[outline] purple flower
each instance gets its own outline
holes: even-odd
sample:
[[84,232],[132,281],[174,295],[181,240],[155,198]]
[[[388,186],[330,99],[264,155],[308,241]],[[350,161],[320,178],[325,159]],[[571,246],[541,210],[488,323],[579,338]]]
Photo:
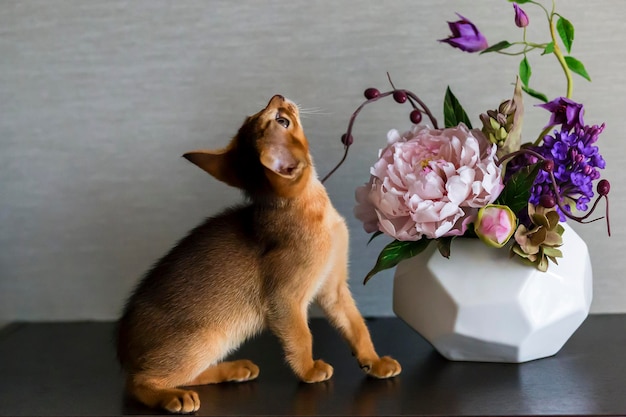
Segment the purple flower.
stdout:
[[521,28],[527,27],[529,23],[529,19],[526,13],[519,7],[517,3],[513,3],[513,5],[515,12],[515,25]]
[[581,128],[584,126],[583,117],[584,110],[583,105],[564,97],[559,97],[548,103],[537,106],[544,108],[552,113],[549,123],[546,127],[555,126],[561,124],[563,130],[568,131],[575,127]]
[[[599,169],[604,169],[606,164],[598,149],[594,144],[604,129],[604,123],[600,126],[575,126],[572,132],[567,130],[555,131],[553,135],[546,136],[542,145],[533,149],[537,152],[554,161],[554,176],[559,189],[561,199],[567,211],[571,211],[571,205],[574,204],[577,210],[584,211],[588,210],[588,204],[594,196],[593,181],[600,178]],[[530,202],[537,205],[542,195],[549,195],[558,198],[553,191],[551,179],[548,173],[542,170],[538,174],[533,187]],[[559,208],[557,208],[563,222],[565,217]]]
[[476,52],[484,50],[488,47],[488,42],[484,36],[476,27],[473,23],[461,15],[456,13],[461,20],[454,22],[448,22],[449,27],[452,32],[452,36],[438,41],[445,42],[466,52]]
[[[554,191],[550,174],[544,170],[540,170],[532,187],[529,202],[536,205],[547,198],[561,201],[566,211],[570,213],[573,204],[577,210],[584,211],[588,210],[588,204],[594,196],[593,182],[601,177],[599,170],[605,168],[606,164],[595,143],[604,129],[605,124],[589,126],[575,126],[572,131],[564,129],[545,136],[540,146],[535,146],[528,144],[521,147],[537,152],[545,158],[554,162],[552,170],[559,192],[559,197]],[[528,153],[523,153],[508,161],[504,180],[506,184],[516,172],[525,167],[538,162],[539,158]],[[520,223],[527,224],[528,219],[525,213],[516,213],[520,218]],[[560,208],[556,207],[562,222],[567,219]]]

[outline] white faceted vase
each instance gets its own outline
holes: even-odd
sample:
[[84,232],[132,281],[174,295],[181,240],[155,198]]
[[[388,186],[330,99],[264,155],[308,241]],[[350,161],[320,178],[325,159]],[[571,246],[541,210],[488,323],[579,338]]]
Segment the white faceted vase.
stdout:
[[394,278],[393,303],[394,313],[431,343],[437,351],[450,360],[519,363],[550,356],[557,353],[588,315],[592,297],[592,270],[586,243],[566,224],[562,224],[565,229],[562,248],[563,257],[558,259],[558,265],[550,262],[547,272],[542,272],[513,258],[509,258],[508,250],[489,247],[477,239],[458,238],[452,243],[450,259],[442,257],[432,244],[424,253],[401,262],[397,267]]

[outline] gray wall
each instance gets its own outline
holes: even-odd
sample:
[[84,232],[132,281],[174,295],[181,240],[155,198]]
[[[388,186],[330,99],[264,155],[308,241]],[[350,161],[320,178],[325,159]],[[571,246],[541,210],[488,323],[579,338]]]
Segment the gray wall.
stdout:
[[[508,98],[519,59],[465,54],[434,41],[448,35],[445,21],[455,19],[454,10],[472,18],[492,42],[517,39],[519,32],[512,24],[512,5],[504,0],[374,0],[122,1],[3,1],[0,9],[0,320],[110,319],[116,317],[127,294],[141,274],[179,238],[203,218],[239,200],[239,193],[219,183],[179,157],[186,151],[198,148],[217,148],[226,144],[245,116],[257,111],[274,93],[283,93],[305,107],[319,110],[303,119],[320,175],[326,173],[341,156],[340,137],[366,86],[387,89],[386,72],[390,71],[397,86],[414,90],[440,115],[444,90],[449,83],[472,117]],[[561,0],[560,12],[574,22],[577,31],[573,54],[585,63],[594,83],[576,78],[574,98],[587,104],[586,121],[608,124],[600,144],[609,165],[605,173],[612,181],[613,236],[607,239],[603,222],[576,228],[589,244],[594,266],[594,312],[626,312],[625,234],[620,215],[626,207],[623,136],[626,59],[623,50],[626,39],[623,29],[626,2],[618,0]],[[391,273],[381,274],[364,288],[360,283],[385,240],[366,248],[367,236],[352,215],[354,188],[367,180],[369,167],[389,128],[408,129],[407,110],[388,101],[366,109],[355,132],[357,142],[347,163],[327,185],[336,207],[348,218],[352,236],[352,286],[364,315],[391,315]],[[564,84],[553,59],[533,55],[534,85],[552,96],[564,94]],[[528,99],[525,131],[530,139],[545,124],[547,113],[533,107]],[[541,14],[531,13],[533,29],[543,25]],[[544,41],[545,31],[530,35]]]

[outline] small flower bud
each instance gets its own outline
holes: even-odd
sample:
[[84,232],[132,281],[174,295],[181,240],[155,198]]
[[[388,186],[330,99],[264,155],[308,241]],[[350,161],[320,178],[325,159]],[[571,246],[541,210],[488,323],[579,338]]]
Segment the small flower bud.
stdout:
[[499,107],[498,110],[499,113],[504,113],[502,114],[508,115],[515,112],[516,110],[516,106],[513,100],[509,99],[502,102]]
[[513,3],[513,5],[515,12],[515,25],[521,28],[527,27],[529,23],[529,19],[527,15],[517,4],[518,3]]
[[353,139],[352,135],[343,134],[341,137],[341,141],[345,146],[349,146],[353,144]]
[[378,89],[374,88],[368,88],[364,91],[364,95],[366,99],[370,100],[376,98],[380,95],[380,91]]
[[395,101],[401,104],[407,101],[407,96],[405,92],[398,90],[397,90],[393,93],[393,97]]
[[508,135],[508,133],[504,127],[500,127],[496,133],[496,137],[499,143],[500,142],[504,142],[506,139]]
[[489,120],[489,125],[491,128],[491,130],[495,131],[499,129],[500,129],[501,125],[499,123],[497,119],[497,115],[492,117],[490,115]]
[[475,231],[478,237],[486,244],[493,247],[499,248],[505,245],[514,233],[517,225],[517,219],[515,215],[508,206],[490,204],[478,210],[477,218],[475,224]]
[[604,179],[600,180],[597,186],[597,191],[601,196],[605,196],[609,194],[610,188],[610,183],[607,179]]

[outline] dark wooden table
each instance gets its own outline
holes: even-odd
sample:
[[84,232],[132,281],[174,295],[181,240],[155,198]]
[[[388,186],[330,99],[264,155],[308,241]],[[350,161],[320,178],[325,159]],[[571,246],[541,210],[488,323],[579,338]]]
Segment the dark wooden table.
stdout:
[[[371,319],[368,323],[379,353],[392,355],[403,364],[403,374],[391,380],[369,380],[360,371],[348,348],[333,329],[322,319],[311,320],[316,357],[323,358],[335,367],[334,377],[328,382],[309,385],[298,382],[284,362],[277,340],[271,334],[264,334],[244,345],[235,356],[252,360],[260,366],[262,372],[256,381],[199,387],[202,405],[197,415],[626,415],[626,315],[591,315],[556,356],[520,365],[452,362],[443,359],[419,336],[398,319],[390,318]],[[124,397],[123,378],[115,360],[112,323],[15,323],[0,331],[0,415],[117,415],[158,413]]]

